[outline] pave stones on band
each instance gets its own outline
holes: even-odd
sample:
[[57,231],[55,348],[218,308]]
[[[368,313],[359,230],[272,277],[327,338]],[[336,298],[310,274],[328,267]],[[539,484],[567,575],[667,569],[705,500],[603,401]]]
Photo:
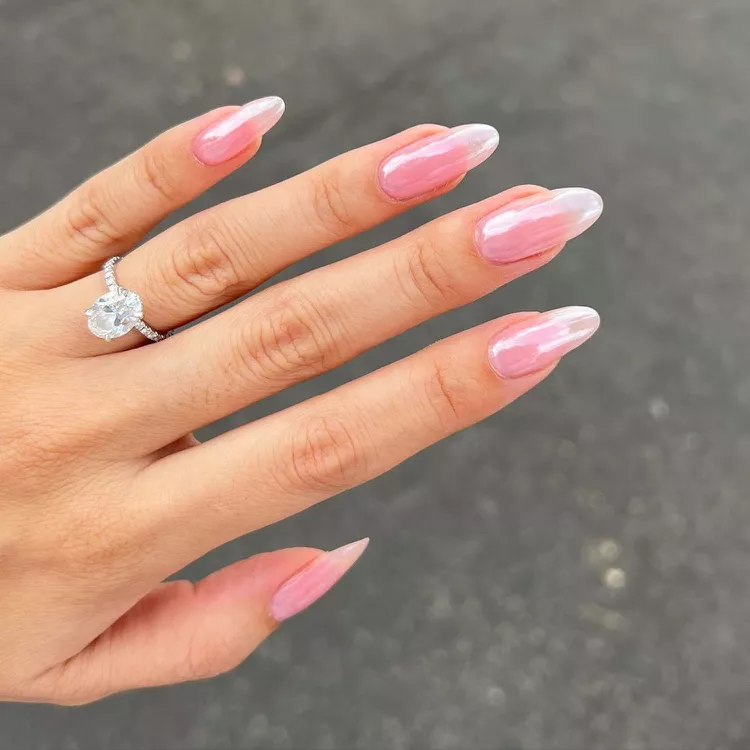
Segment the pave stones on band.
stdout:
[[118,256],[112,258],[105,263],[103,269],[105,281],[108,291],[97,299],[85,312],[89,330],[96,336],[109,342],[124,335],[135,329],[151,341],[162,341],[166,336],[149,327],[143,320],[143,304],[139,295],[118,285],[115,276],[115,265],[122,259]]

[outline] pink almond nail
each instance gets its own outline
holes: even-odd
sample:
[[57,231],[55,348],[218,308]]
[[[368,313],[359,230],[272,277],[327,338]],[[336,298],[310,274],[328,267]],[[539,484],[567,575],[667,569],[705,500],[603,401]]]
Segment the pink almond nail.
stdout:
[[579,346],[591,337],[599,327],[600,319],[596,311],[587,307],[566,307],[539,315],[506,328],[494,337],[489,344],[489,362],[494,371],[502,378],[516,378],[537,372],[554,363],[566,354]]
[[397,200],[409,200],[428,193],[455,180],[487,159],[497,147],[499,140],[498,132],[492,126],[481,124],[472,124],[454,128],[446,132],[417,141],[389,156],[380,166],[379,179],[382,190],[390,197]]
[[208,166],[218,166],[238,156],[255,141],[270,130],[280,119],[284,112],[285,102],[278,96],[269,96],[251,102],[205,129],[193,141],[193,153],[200,162]]
[[575,238],[593,225],[602,213],[603,207],[602,199],[596,192],[582,188],[564,188],[541,195],[519,200],[484,218],[478,223],[475,238],[478,250],[485,259],[494,264],[509,263],[533,256]]
[[270,606],[270,613],[273,618],[280,622],[290,618],[310,606],[334,586],[362,555],[370,540],[366,538],[331,551],[323,553],[281,586],[272,599]]

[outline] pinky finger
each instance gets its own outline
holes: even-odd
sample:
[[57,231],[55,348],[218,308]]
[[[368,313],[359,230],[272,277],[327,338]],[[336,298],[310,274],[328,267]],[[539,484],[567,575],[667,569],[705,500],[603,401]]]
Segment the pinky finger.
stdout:
[[154,227],[171,213],[195,198],[245,163],[257,152],[263,135],[279,120],[284,110],[284,100],[272,96],[250,102],[243,107],[223,107],[166,131],[140,149],[85,182],[47,211],[0,239],[0,286],[11,289],[25,290],[50,288],[78,279],[99,268],[104,259],[127,252]]
[[355,563],[367,547],[368,540],[364,539],[329,552],[306,548],[294,548],[258,555],[223,569],[196,584],[184,580],[161,584],[81,653],[39,679],[36,688],[39,700],[67,705],[87,703],[114,693],[137,688],[158,686],[212,677],[236,667],[285,620],[307,608],[325,594]]

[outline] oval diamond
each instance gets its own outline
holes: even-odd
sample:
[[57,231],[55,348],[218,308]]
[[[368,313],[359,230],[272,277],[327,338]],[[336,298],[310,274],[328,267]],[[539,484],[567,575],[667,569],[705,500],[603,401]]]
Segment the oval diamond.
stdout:
[[117,289],[108,292],[97,299],[86,311],[89,330],[99,338],[109,341],[127,334],[143,318],[143,307],[141,298],[134,292],[123,289]]

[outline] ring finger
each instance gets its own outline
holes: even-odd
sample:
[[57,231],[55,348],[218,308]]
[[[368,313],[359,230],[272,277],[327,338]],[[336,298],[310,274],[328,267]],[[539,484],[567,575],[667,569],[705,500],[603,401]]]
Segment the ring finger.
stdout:
[[[497,131],[486,125],[468,125],[450,130],[427,124],[340,156],[307,172],[256,193],[238,198],[189,218],[134,251],[117,266],[117,283],[140,294],[147,324],[157,330],[166,331],[186,323],[246,293],[297,260],[384,221],[414,205],[449,189],[469,170],[488,157],[498,143]],[[144,341],[135,331],[114,342],[96,341],[83,326],[82,310],[104,291],[101,274],[94,274],[59,291],[57,307],[68,311],[70,323],[79,334],[76,350],[86,356],[126,349]]]

